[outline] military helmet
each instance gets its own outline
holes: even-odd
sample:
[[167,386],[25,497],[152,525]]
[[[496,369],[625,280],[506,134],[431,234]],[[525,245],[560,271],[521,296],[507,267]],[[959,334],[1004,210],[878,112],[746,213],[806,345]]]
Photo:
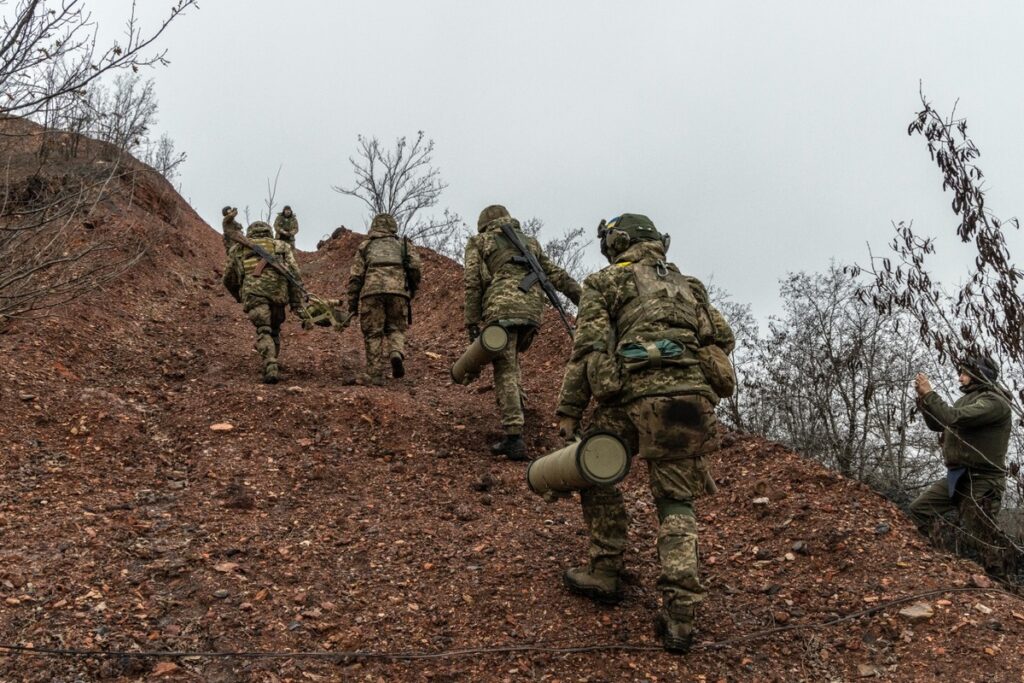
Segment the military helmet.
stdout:
[[248,226],[246,233],[247,237],[273,237],[273,228],[266,221],[255,221]]
[[645,241],[660,241],[667,249],[669,242],[669,238],[658,231],[651,219],[644,215],[638,214],[625,213],[606,221],[602,220],[598,226],[598,238],[602,254],[607,258],[611,260],[624,251],[632,244]]
[[397,221],[390,213],[380,213],[375,215],[371,223],[371,229],[385,229],[392,233],[396,233],[398,229]]
[[510,215],[508,211],[504,206],[495,204],[487,207],[480,213],[478,220],[478,229],[482,228],[489,223],[500,218],[509,218]]
[[282,213],[287,212],[292,213],[293,211],[290,205],[285,205],[283,208]]
[[987,352],[981,351],[969,354],[960,364],[960,368],[974,380],[989,384],[995,383],[999,377],[1000,369],[998,362],[990,356]]
[[229,205],[222,207],[222,216],[226,217],[232,211],[232,207]]

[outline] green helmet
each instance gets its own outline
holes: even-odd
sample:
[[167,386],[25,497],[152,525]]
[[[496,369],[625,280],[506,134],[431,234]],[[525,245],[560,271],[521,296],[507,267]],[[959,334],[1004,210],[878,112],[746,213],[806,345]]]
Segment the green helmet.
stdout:
[[371,229],[385,230],[391,233],[397,233],[398,227],[397,222],[391,214],[387,213],[378,213],[372,220],[371,225]]
[[490,205],[483,210],[479,216],[478,221],[478,229],[482,229],[486,225],[491,222],[500,218],[509,218],[510,215],[507,209],[501,205]]
[[222,209],[222,216],[227,216],[232,212],[233,208],[229,204],[228,206],[224,206]]
[[253,238],[260,237],[273,237],[273,229],[269,224],[264,221],[256,221],[249,225],[246,232],[247,237]]
[[669,240],[667,235],[662,235],[648,217],[640,214],[625,213],[607,221],[602,220],[598,227],[598,237],[602,254],[610,261],[623,252],[632,244],[645,241],[660,241],[667,249]]

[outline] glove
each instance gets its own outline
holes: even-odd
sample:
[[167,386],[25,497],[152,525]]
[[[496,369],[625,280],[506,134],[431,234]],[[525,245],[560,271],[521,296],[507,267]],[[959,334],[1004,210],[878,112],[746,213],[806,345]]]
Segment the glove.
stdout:
[[351,316],[354,316],[358,314],[359,300],[355,297],[351,297],[348,302],[348,310]]
[[466,325],[467,333],[470,343],[473,343],[480,334],[480,330],[478,325],[472,324],[474,325]]
[[572,303],[578,307],[581,299],[581,296],[579,292],[573,292],[567,295],[567,297]]
[[579,422],[577,418],[561,415],[558,422],[559,435],[568,442],[573,440],[578,430]]

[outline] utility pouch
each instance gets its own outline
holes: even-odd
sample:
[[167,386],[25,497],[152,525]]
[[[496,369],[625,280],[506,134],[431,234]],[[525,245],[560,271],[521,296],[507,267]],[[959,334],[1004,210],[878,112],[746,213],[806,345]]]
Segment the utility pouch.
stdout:
[[682,367],[696,365],[699,361],[686,347],[682,346],[671,340],[662,339],[655,341],[637,342],[626,344],[620,347],[617,352],[622,361],[623,367],[629,372],[666,367]]
[[587,379],[594,400],[601,403],[611,400],[621,392],[623,388],[621,369],[615,358],[607,352],[594,352],[587,355],[586,366]]
[[702,371],[712,391],[720,398],[726,398],[732,396],[736,388],[736,376],[732,365],[726,353],[719,346],[712,344],[698,348],[696,353]]

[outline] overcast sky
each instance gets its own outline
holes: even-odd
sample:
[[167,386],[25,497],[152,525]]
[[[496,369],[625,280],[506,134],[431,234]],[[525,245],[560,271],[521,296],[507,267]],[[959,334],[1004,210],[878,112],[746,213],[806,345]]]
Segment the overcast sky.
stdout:
[[[1024,2],[899,2],[754,2],[443,1],[371,2],[240,0],[202,0],[201,8],[176,21],[162,40],[173,64],[153,72],[160,102],[160,125],[189,156],[181,171],[182,193],[211,225],[219,227],[220,207],[229,203],[259,211],[268,179],[283,164],[277,198],[293,206],[300,220],[299,246],[307,250],[339,224],[361,230],[367,218],[361,204],[330,189],[353,180],[349,160],[360,133],[388,140],[423,129],[437,143],[436,162],[449,186],[441,202],[473,223],[484,205],[503,202],[516,217],[544,219],[550,236],[628,211],[647,214],[673,238],[670,256],[686,272],[715,281],[762,316],[777,311],[777,280],[788,271],[824,269],[831,259],[865,262],[868,240],[880,252],[892,235],[891,220],[913,220],[919,229],[951,235],[956,224],[921,137],[907,137],[906,128],[918,106],[918,81],[941,112],[960,99],[958,112],[968,117],[991,188],[988,205],[1005,218],[1016,214],[1024,177],[1024,90],[1021,86]],[[94,16],[107,32],[119,26],[131,0],[92,0]],[[969,265],[968,253],[945,241],[940,274],[959,279]],[[147,0],[141,14],[150,24],[166,10],[168,0]],[[602,265],[595,245],[589,263]]]

